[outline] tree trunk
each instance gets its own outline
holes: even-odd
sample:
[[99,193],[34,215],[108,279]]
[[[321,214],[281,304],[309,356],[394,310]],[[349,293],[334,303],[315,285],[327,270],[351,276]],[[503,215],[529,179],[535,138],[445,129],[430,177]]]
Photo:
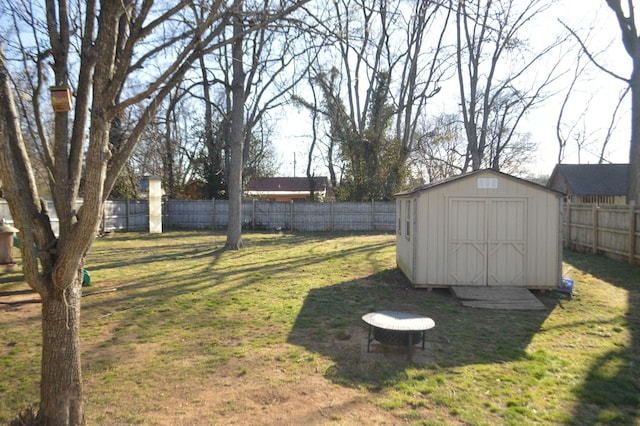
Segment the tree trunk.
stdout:
[[237,250],[242,247],[241,231],[242,205],[242,186],[244,127],[244,107],[245,103],[243,57],[243,38],[242,7],[241,5],[233,23],[234,40],[232,49],[233,65],[233,71],[232,90],[233,102],[231,116],[231,126],[230,145],[231,159],[228,179],[229,201],[228,223],[226,247],[230,249]]
[[63,291],[56,290],[52,295],[42,297],[42,325],[43,335],[41,383],[41,402],[38,418],[39,423],[50,426],[63,425],[83,425],[85,421],[80,357],[79,332],[82,275],[81,270],[74,282]]
[[175,199],[176,195],[176,184],[174,172],[174,159],[172,125],[175,121],[175,113],[172,119],[172,115],[175,111],[178,96],[177,92],[175,95],[169,95],[169,106],[166,112],[165,121],[166,125],[165,134],[165,145],[166,153],[164,166],[166,175],[165,174],[168,190],[167,192],[170,199]]
[[637,205],[640,200],[640,107],[640,57],[637,59],[634,58],[634,67],[630,81],[632,105],[632,122],[628,176],[627,203],[634,201]]

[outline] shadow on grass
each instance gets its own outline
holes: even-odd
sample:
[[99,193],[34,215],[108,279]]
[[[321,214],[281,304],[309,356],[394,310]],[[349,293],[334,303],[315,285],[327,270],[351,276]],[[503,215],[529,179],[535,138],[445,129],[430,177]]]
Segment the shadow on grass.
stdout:
[[628,308],[623,323],[630,333],[631,338],[629,344],[608,352],[593,363],[582,386],[574,390],[581,400],[575,412],[575,421],[581,424],[608,424],[625,425],[637,424],[640,407],[640,265],[632,265],[595,255],[565,251],[565,260],[568,264],[605,282],[625,290],[628,296]]
[[[236,291],[260,285],[266,277],[303,269],[308,266],[330,261],[336,258],[383,249],[393,243],[376,244],[350,248],[328,253],[316,254],[300,250],[297,257],[252,262],[246,262],[244,250],[226,250],[223,243],[174,244],[175,242],[166,243],[162,239],[163,245],[155,243],[147,249],[121,249],[109,247],[109,253],[117,260],[112,262],[108,260],[93,264],[91,271],[119,268],[123,258],[132,263],[141,265],[139,270],[148,264],[172,264],[172,269],[170,275],[161,270],[151,270],[139,277],[125,277],[115,285],[122,296],[109,298],[103,302],[93,302],[92,307],[132,302],[140,304],[153,303],[159,300],[197,293],[204,290],[217,287],[220,282],[233,282],[217,292],[218,297],[226,297],[233,298]],[[277,246],[284,243],[276,239],[253,239],[250,234],[243,237],[246,245],[261,250],[268,251],[271,246]],[[292,246],[308,244],[314,240],[325,241],[331,236],[315,236],[287,234],[285,243]],[[219,264],[222,257],[226,257],[227,264],[223,266]],[[200,262],[195,268],[193,260]],[[85,291],[90,294],[93,289]]]
[[383,271],[363,279],[346,282],[322,288],[312,289],[308,294],[287,341],[332,358],[336,364],[327,374],[331,380],[349,385],[363,385],[378,388],[395,376],[403,374],[408,365],[404,363],[374,363],[360,360],[360,340],[353,342],[351,349],[347,351],[341,348],[340,336],[345,334],[345,329],[359,327],[365,335],[368,327],[360,318],[369,311],[390,310],[414,313],[430,317],[435,321],[436,327],[426,332],[426,340],[431,346],[434,360],[438,367],[453,367],[462,365],[498,363],[521,359],[527,356],[526,348],[557,303],[558,298],[539,296],[548,309],[537,311],[518,311],[475,309],[463,307],[448,289],[436,289],[430,292],[424,289],[414,289],[398,269]]

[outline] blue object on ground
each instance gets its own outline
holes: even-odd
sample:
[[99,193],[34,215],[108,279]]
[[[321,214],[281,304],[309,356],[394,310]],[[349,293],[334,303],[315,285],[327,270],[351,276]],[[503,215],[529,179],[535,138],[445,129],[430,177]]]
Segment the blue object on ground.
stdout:
[[563,277],[561,286],[559,290],[560,292],[572,294],[574,286],[574,282],[572,279],[564,278]]

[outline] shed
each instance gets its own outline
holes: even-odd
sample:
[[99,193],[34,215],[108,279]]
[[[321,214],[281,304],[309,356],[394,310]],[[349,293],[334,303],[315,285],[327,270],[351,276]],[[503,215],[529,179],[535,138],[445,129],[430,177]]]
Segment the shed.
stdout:
[[396,254],[397,265],[408,278],[414,287],[423,288],[462,286],[506,286],[536,289],[554,289],[560,287],[562,264],[562,199],[564,194],[535,183],[493,170],[479,170],[396,194],[397,235]]

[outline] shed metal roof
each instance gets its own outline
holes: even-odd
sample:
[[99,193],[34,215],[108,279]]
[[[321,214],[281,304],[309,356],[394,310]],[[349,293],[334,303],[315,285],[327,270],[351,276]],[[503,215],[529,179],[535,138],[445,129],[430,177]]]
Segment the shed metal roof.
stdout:
[[479,174],[486,173],[495,174],[510,179],[515,180],[523,184],[532,186],[544,191],[553,192],[559,195],[565,195],[556,190],[525,179],[520,178],[501,172],[491,169],[482,169],[458,175],[452,177],[413,188],[407,191],[395,194],[397,196],[404,196],[423,191],[432,189],[433,188],[444,185]]

